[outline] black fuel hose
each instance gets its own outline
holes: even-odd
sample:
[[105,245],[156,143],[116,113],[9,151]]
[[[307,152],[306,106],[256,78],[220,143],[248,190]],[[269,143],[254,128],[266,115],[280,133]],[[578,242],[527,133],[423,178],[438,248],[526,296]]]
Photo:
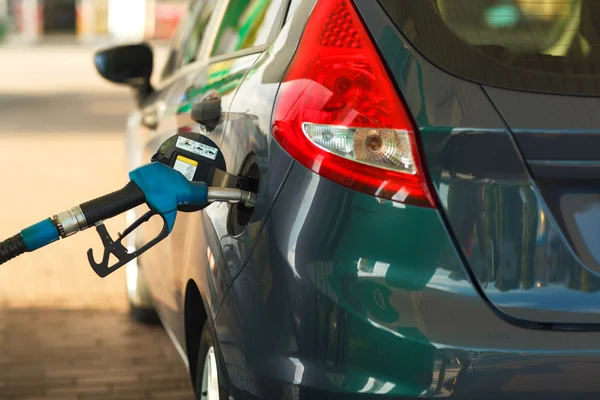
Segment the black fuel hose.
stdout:
[[84,203],[71,209],[46,219],[23,230],[18,234],[0,242],[0,265],[26,252],[34,251],[63,237],[63,238],[94,225],[98,222],[116,216],[145,202],[145,196],[141,189],[133,182],[129,182],[123,189],[114,192]]
[[25,245],[22,235],[19,234],[7,239],[0,243],[0,265],[26,252],[27,251]]

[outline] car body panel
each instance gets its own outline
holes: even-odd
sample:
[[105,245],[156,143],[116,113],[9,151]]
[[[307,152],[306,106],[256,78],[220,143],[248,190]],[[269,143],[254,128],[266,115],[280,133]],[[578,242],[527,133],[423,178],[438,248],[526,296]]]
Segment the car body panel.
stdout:
[[[391,72],[408,105],[418,126],[429,173],[454,236],[469,264],[471,272],[477,279],[483,295],[509,320],[532,327],[576,328],[578,324],[600,324],[600,295],[595,288],[599,280],[595,273],[582,265],[574,255],[554,221],[529,171],[511,131],[488,96],[491,89],[453,76],[431,64],[410,46],[382,9],[367,2],[359,0],[357,4],[383,57],[391,67]],[[517,91],[510,91],[510,101],[507,94],[505,110],[523,104],[518,100],[526,96]],[[585,108],[580,108],[580,116],[588,118]],[[533,114],[537,109],[527,109]]]
[[[216,285],[226,290],[241,271],[253,249],[279,188],[285,180],[291,161],[287,154],[270,152],[270,144],[271,116],[276,94],[286,68],[293,53],[289,51],[290,29],[294,29],[297,24],[290,24],[288,29],[283,30],[273,44],[264,51],[253,66],[248,70],[227,114],[227,125],[220,147],[225,158],[229,172],[233,174],[241,174],[249,156],[253,156],[259,171],[259,187],[256,206],[249,222],[242,233],[233,235],[229,228],[233,206],[223,203],[210,206],[203,211],[212,219],[223,257],[223,264],[216,268],[221,279],[227,279]],[[197,264],[193,262],[187,262],[190,271],[182,276],[188,276]],[[211,302],[211,310],[215,318],[218,304]],[[223,292],[216,297],[221,301]]]
[[[196,282],[206,304],[207,311],[214,317],[232,281],[239,273],[252,250],[270,204],[286,174],[291,160],[288,156],[271,160],[267,157],[272,106],[279,83],[291,56],[287,41],[288,34],[283,33],[272,45],[239,52],[237,56],[200,60],[185,67],[168,81],[147,103],[151,113],[160,103],[161,111],[155,129],[139,128],[144,149],[141,160],[149,160],[164,140],[178,132],[192,131],[206,135],[218,145],[225,158],[228,172],[237,175],[249,154],[256,154],[261,177],[261,194],[251,222],[241,235],[232,235],[228,228],[232,206],[224,203],[215,203],[196,213],[178,213],[176,226],[171,235],[139,260],[148,278],[156,310],[185,353],[184,301],[187,284],[190,280]],[[222,100],[222,119],[216,128],[209,132],[201,125],[191,119],[191,106],[206,97],[218,95]],[[160,228],[160,220],[156,220],[145,229],[146,240]],[[222,13],[226,1],[217,4],[215,15]],[[201,52],[208,53],[211,44],[204,44]],[[283,20],[286,14],[281,11],[277,18]],[[218,27],[211,20],[212,30]],[[276,172],[269,174],[269,168],[274,168]],[[214,35],[209,29],[205,35]]]
[[[272,105],[281,79],[290,60],[306,20],[305,14],[304,20],[292,21],[263,52],[259,52],[220,62],[226,72],[213,71],[212,76],[219,76],[229,92],[220,94],[227,96],[233,92],[227,109],[223,114],[224,131],[219,141],[211,131],[208,136],[218,143],[225,158],[229,174],[239,174],[249,154],[256,155],[260,178],[260,188],[255,209],[251,221],[240,235],[232,235],[228,229],[228,222],[233,205],[222,203],[210,205],[201,212],[187,215],[189,226],[183,248],[186,258],[181,265],[178,283],[180,290],[184,290],[189,280],[193,280],[199,288],[211,317],[215,319],[219,308],[232,282],[241,271],[252,251],[278,189],[285,180],[292,159],[285,153],[273,158],[269,152]],[[184,105],[179,112],[188,112],[189,107]],[[198,93],[195,89],[189,93]]]
[[[241,58],[218,62],[210,65],[206,73],[198,76],[197,81],[187,88],[185,98],[178,111],[177,117],[181,125],[188,124],[196,124],[191,120],[189,104],[199,100],[210,93],[218,93],[222,103],[222,120],[213,131],[206,133],[208,137],[216,143],[225,157],[228,173],[238,174],[229,166],[233,163],[226,150],[228,146],[223,146],[223,137],[230,123],[230,115],[229,111],[239,85],[248,70],[256,61],[258,54],[252,54]],[[184,259],[178,260],[177,264],[173,266],[175,277],[175,288],[170,288],[182,294],[185,289],[189,276],[184,269],[189,262],[196,266],[198,262],[208,263],[207,253],[209,248],[217,266],[226,266],[223,250],[226,246],[220,243],[228,237],[227,224],[229,205],[224,203],[215,203],[207,207],[201,212],[204,222],[199,225],[197,213],[181,215],[186,221],[186,232],[172,245],[184,250],[185,257],[192,257],[192,260]],[[218,274],[219,281],[214,282],[214,287],[219,289],[217,296],[207,296],[207,305],[213,314],[216,313],[221,300],[230,283],[229,275],[225,273]],[[201,231],[205,234],[212,230],[204,247],[195,233]],[[180,297],[178,316],[180,320],[183,304]]]
[[[225,363],[235,389],[259,395],[275,395],[286,391],[317,392],[328,398],[345,398],[349,394],[403,395],[409,398],[454,395],[458,398],[501,395],[511,399],[535,398],[537,394],[555,398],[568,392],[577,398],[600,388],[592,377],[600,369],[600,335],[592,332],[576,334],[525,329],[507,322],[492,311],[477,291],[452,241],[440,211],[409,206],[398,206],[348,189],[323,178],[295,162],[277,198],[251,257],[230,290],[214,324]],[[546,384],[549,372],[556,381]],[[585,380],[576,377],[585,370]]]
[[[407,224],[419,220],[423,229],[428,230],[427,215],[432,214],[440,229],[439,218],[435,211],[409,207],[415,219],[405,218],[410,212],[339,186],[295,163],[273,208],[250,261],[234,285],[219,314],[216,325],[221,347],[230,377],[239,388],[262,395],[273,389],[271,379],[318,388],[355,393],[365,387],[370,377],[382,383],[373,385],[378,390],[389,381],[388,376],[392,369],[405,377],[403,384],[388,393],[417,395],[429,385],[427,367],[433,356],[433,349],[416,326],[413,305],[402,301],[409,289],[424,286],[431,278],[438,253],[424,250],[422,264],[413,265],[421,257],[413,253],[408,260],[400,261],[405,254],[398,251],[398,237],[388,233],[402,231],[402,221]],[[255,387],[245,387],[240,375],[257,375]],[[399,363],[392,349],[395,345],[412,362]],[[376,348],[368,345],[371,340],[387,345]],[[416,245],[410,239],[404,248],[408,249]],[[398,335],[410,338],[401,343],[397,340]],[[379,231],[383,222],[387,235]]]
[[[149,160],[162,142],[179,131],[192,131],[205,134],[219,146],[222,140],[223,131],[227,124],[227,111],[235,94],[236,87],[232,82],[239,83],[239,79],[230,79],[230,74],[239,75],[239,70],[234,67],[238,62],[221,62],[189,71],[182,79],[177,81],[177,89],[173,94],[175,106],[172,113],[166,112],[157,130],[160,134],[147,143],[145,157]],[[188,244],[191,240],[196,240],[193,247],[201,250],[206,248],[196,235],[191,234],[198,225],[198,213],[178,213],[177,223],[170,236],[155,247],[152,257],[161,262],[151,268],[153,272],[148,274],[152,292],[162,319],[167,320],[181,345],[185,342],[185,333],[182,316],[185,285],[181,283],[186,254],[182,249],[190,248]],[[200,100],[212,91],[220,94],[224,118],[209,134],[201,125],[191,119],[189,103]],[[212,225],[215,230],[212,234],[218,238],[222,236],[225,223],[221,210],[223,204],[211,204],[202,211],[203,217],[208,217],[210,222],[202,225]],[[221,262],[220,252],[213,246],[214,261]],[[218,303],[212,304],[215,297],[209,296],[209,308],[216,310]],[[243,66],[250,67],[254,60],[245,59],[241,62]],[[217,80],[213,78],[215,71],[226,71]],[[145,267],[151,261],[142,260]],[[202,256],[206,260],[206,249]],[[153,226],[154,230],[160,229],[159,226]],[[157,219],[156,224],[162,223]]]

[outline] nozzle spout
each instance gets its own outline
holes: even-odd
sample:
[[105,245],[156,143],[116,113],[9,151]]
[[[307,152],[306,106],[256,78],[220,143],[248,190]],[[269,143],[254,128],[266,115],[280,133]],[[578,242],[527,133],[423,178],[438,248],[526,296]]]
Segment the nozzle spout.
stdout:
[[255,207],[256,203],[256,194],[251,192],[239,189],[231,188],[210,187],[208,190],[208,202],[217,202],[242,203],[247,207],[251,208]]

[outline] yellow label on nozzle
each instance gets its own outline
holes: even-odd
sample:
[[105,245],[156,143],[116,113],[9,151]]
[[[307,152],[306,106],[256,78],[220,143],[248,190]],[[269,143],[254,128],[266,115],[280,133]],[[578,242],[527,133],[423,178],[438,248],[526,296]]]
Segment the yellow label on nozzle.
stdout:
[[198,166],[198,162],[194,160],[188,158],[181,155],[179,155],[176,159],[186,163],[191,164],[195,166]]

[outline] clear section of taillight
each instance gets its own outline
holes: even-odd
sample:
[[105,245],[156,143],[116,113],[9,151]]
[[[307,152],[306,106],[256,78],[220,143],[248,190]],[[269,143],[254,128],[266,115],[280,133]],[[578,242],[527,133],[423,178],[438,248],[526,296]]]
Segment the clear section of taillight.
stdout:
[[304,122],[303,130],[308,139],[318,146],[333,153],[345,158],[370,165],[402,172],[413,175],[417,172],[412,153],[410,138],[408,132],[399,130],[371,128],[358,128],[308,123]]

